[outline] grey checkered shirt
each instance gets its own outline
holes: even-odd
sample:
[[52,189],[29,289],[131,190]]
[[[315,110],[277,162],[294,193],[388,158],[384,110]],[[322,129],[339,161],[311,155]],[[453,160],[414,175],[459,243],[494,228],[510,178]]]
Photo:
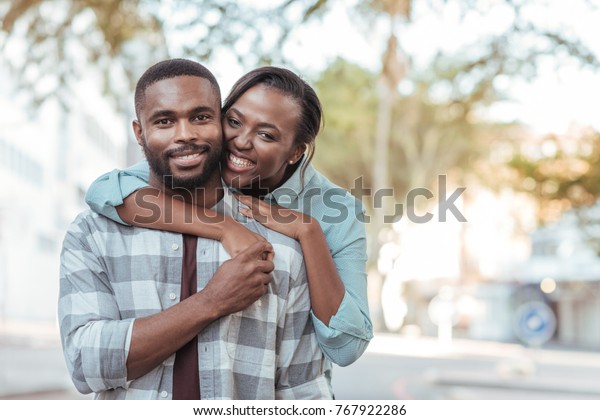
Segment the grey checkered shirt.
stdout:
[[[181,283],[183,239],[179,234],[122,225],[86,210],[78,216],[68,229],[61,254],[60,288],[58,311],[62,343],[67,366],[76,387],[82,393],[94,392],[97,399],[171,399],[175,353],[147,374],[128,382],[126,366],[134,319],[158,313],[178,303]],[[203,399],[331,399],[332,395],[323,374],[324,359],[317,342],[310,316],[310,303],[303,257],[298,243],[253,221],[247,221],[246,226],[266,237],[275,249],[275,270],[267,294],[245,310],[219,319],[199,333],[198,344],[201,395]],[[202,290],[220,265],[230,257],[218,241],[199,238],[197,250],[198,290]],[[226,197],[215,207],[218,211],[232,215],[232,203],[238,203],[226,192]]]

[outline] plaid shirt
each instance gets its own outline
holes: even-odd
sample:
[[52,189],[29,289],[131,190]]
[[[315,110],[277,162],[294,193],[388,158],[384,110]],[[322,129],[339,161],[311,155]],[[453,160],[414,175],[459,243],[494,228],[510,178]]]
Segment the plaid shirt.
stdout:
[[[61,256],[60,291],[58,310],[62,342],[67,366],[77,389],[83,393],[95,392],[98,399],[172,399],[174,354],[144,376],[128,382],[126,365],[134,319],[158,313],[178,303],[181,283],[183,238],[179,234],[121,225],[87,210],[78,216],[67,231]],[[330,399],[332,395],[324,376],[324,359],[316,338],[310,315],[310,304],[305,269],[299,243],[249,220],[245,225],[266,238],[275,248],[275,270],[267,294],[245,310],[216,320],[198,334],[198,346],[201,394],[203,399]],[[219,242],[198,237],[197,260],[198,290],[202,290],[222,263],[230,258]],[[232,203],[236,203],[227,191],[225,197],[215,208],[219,211],[233,216]]]
[[[326,325],[311,313],[312,321],[322,350],[329,359],[340,366],[345,366],[357,360],[364,352],[373,336],[373,329],[369,311],[367,297],[366,250],[367,246],[365,225],[362,221],[363,207],[361,202],[319,173],[310,163],[306,166],[303,181],[298,167],[285,183],[265,196],[265,201],[283,206],[312,216],[320,223],[338,273],[346,290],[337,312]],[[94,211],[122,224],[126,224],[119,216],[115,207],[123,204],[123,199],[136,191],[148,186],[149,168],[147,161],[143,160],[126,169],[116,169],[99,177],[89,187],[86,194],[86,202]]]

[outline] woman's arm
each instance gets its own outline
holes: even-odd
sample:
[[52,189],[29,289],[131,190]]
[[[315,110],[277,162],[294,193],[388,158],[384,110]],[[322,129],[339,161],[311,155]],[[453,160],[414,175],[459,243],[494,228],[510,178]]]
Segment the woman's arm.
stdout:
[[101,176],[92,183],[86,195],[86,202],[92,210],[119,223],[166,231],[189,234],[220,241],[228,253],[233,257],[253,243],[266,240],[261,236],[250,231],[230,217],[225,216],[212,210],[194,206],[170,196],[148,185],[149,169],[147,161],[142,161],[137,164],[124,170],[114,170]]
[[230,217],[209,209],[187,203],[154,188],[148,187],[137,191],[123,200],[123,204],[115,208],[122,220],[132,225],[148,228],[188,234],[220,241],[229,254],[234,257],[255,242],[266,242],[265,238],[251,231]]
[[249,209],[240,209],[241,213],[252,218],[270,228],[299,241],[302,248],[307,272],[311,305],[314,315],[327,326],[338,310],[345,293],[345,287],[338,273],[322,230],[318,222],[313,218],[301,213],[275,205],[270,205],[261,200],[248,196],[236,195],[241,202],[249,207]]
[[332,226],[327,239],[318,221],[308,215],[278,206],[272,206],[260,200],[247,196],[238,196],[239,200],[252,210],[241,209],[240,212],[277,231],[298,240],[301,244],[304,255],[315,327],[322,350],[335,363],[342,366],[352,363],[363,353],[372,337],[372,327],[368,309],[366,283],[366,237],[363,224],[352,216]]
[[147,162],[143,160],[136,164],[125,169],[116,169],[100,176],[91,184],[86,193],[85,200],[88,205],[93,211],[106,217],[118,223],[127,224],[120,217],[117,211],[117,207],[123,204],[123,200],[139,189],[148,187],[149,169]]

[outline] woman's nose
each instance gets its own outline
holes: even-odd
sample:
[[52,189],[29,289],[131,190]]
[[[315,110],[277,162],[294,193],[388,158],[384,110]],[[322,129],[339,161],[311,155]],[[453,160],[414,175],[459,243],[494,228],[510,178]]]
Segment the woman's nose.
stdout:
[[233,140],[234,144],[236,148],[241,149],[248,149],[252,148],[252,143],[250,133],[244,132],[240,133],[233,138]]

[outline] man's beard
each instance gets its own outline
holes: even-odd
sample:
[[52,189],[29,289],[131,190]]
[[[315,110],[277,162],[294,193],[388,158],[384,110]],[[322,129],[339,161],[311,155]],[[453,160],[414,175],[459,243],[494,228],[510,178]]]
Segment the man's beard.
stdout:
[[[203,186],[218,172],[222,151],[220,144],[217,148],[208,146],[202,146],[194,144],[188,144],[172,150],[165,152],[161,155],[153,153],[147,146],[145,137],[142,137],[142,147],[151,171],[155,174],[157,178],[162,180],[166,187],[172,189],[185,189],[190,191]],[[202,170],[201,172],[189,177],[177,177],[173,175],[169,164],[169,160],[172,154],[186,151],[202,153],[206,154]]]

